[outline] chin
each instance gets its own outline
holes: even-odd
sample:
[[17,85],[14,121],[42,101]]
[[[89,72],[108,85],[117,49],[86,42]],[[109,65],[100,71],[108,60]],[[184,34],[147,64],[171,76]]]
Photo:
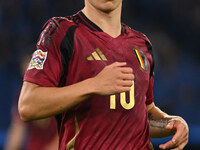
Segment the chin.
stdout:
[[114,3],[112,2],[114,1],[107,1],[107,2],[103,4],[100,6],[99,5],[100,8],[99,9],[104,12],[108,13],[113,11],[114,10],[119,6]]
[[107,13],[111,12],[116,9],[119,8],[122,2],[122,0],[85,0],[86,4],[87,4],[97,9],[102,11],[103,12]]

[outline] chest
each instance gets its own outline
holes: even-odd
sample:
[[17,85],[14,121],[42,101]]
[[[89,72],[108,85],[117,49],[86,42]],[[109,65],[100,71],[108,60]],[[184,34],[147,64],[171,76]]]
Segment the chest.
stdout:
[[80,35],[75,35],[74,40],[74,49],[72,57],[69,63],[68,76],[72,78],[68,84],[71,84],[75,82],[78,82],[87,78],[93,77],[97,75],[105,66],[111,64],[115,62],[126,62],[128,66],[132,68],[135,76],[135,83],[138,84],[148,86],[149,76],[150,64],[148,51],[144,41],[136,37],[132,37],[130,38],[125,36],[121,36],[117,38],[110,38],[103,35],[89,34],[78,34]]
[[[79,34],[74,36],[74,42],[73,53],[70,61],[69,61],[67,74],[66,85],[70,85],[84,80],[89,78],[94,77],[106,66],[111,64],[115,62],[126,62],[128,66],[133,69],[133,73],[135,77],[134,82],[134,88],[129,92],[125,92],[125,103],[131,104],[131,98],[134,92],[134,98],[135,108],[133,113],[139,112],[136,110],[145,110],[146,93],[148,89],[149,81],[151,58],[144,40],[138,38],[122,36],[115,39],[109,38],[102,35],[90,34]],[[93,100],[88,101],[81,105],[81,108],[90,107],[95,109],[93,110],[102,110],[103,107],[110,112],[112,104],[111,100],[113,99],[116,104],[117,110],[123,112],[125,109],[121,105],[123,98],[121,98],[122,94],[116,94],[114,98],[109,96],[103,97],[98,95],[93,97]],[[103,99],[108,99],[104,102]]]

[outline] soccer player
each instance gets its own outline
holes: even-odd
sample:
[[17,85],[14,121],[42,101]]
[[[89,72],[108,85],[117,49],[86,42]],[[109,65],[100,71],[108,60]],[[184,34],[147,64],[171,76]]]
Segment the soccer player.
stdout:
[[155,106],[153,102],[153,79],[154,81],[153,69],[154,63],[152,53],[152,47],[147,37],[140,33],[129,28],[124,24],[121,23],[121,16],[122,0],[85,0],[85,6],[83,10],[72,16],[68,17],[55,17],[51,19],[44,25],[43,30],[39,38],[36,51],[34,52],[24,78],[24,82],[19,100],[19,110],[22,120],[27,121],[44,118],[55,115],[58,123],[59,137],[59,150],[67,150],[71,149],[80,150],[89,150],[93,149],[112,150],[120,149],[127,150],[149,150],[153,149],[150,140],[150,135],[153,137],[162,137],[174,135],[172,139],[166,143],[159,146],[162,149],[173,148],[177,150],[183,149],[188,141],[188,128],[187,124],[181,117],[168,115]]

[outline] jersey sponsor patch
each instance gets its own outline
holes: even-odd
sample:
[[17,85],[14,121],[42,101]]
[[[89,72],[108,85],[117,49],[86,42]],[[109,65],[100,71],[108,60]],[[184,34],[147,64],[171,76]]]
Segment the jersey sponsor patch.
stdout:
[[40,49],[39,49],[34,52],[28,67],[28,70],[35,68],[35,69],[42,70],[46,59],[47,57],[47,52],[44,52]]

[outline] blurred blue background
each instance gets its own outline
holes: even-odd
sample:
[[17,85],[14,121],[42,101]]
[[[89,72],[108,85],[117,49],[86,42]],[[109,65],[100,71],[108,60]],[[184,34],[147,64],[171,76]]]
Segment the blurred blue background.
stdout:
[[[200,80],[199,76],[200,72],[200,0],[194,0],[190,1],[186,0],[124,0],[122,17],[122,21],[134,29],[143,32],[152,41],[156,64],[155,69],[155,81],[154,92],[155,102],[161,109],[170,114],[174,114],[182,116],[188,122],[190,129],[190,138],[189,143],[186,149],[191,150],[200,149],[200,116]],[[26,56],[31,54],[35,49],[35,45],[44,23],[50,18],[54,16],[65,16],[73,14],[83,8],[84,4],[84,0],[24,0],[0,0],[0,86],[0,150],[5,142],[7,131],[10,123],[11,109],[12,104],[16,99],[22,83],[22,77],[20,71],[20,63]],[[157,145],[167,140],[167,139],[152,140],[156,150]]]

